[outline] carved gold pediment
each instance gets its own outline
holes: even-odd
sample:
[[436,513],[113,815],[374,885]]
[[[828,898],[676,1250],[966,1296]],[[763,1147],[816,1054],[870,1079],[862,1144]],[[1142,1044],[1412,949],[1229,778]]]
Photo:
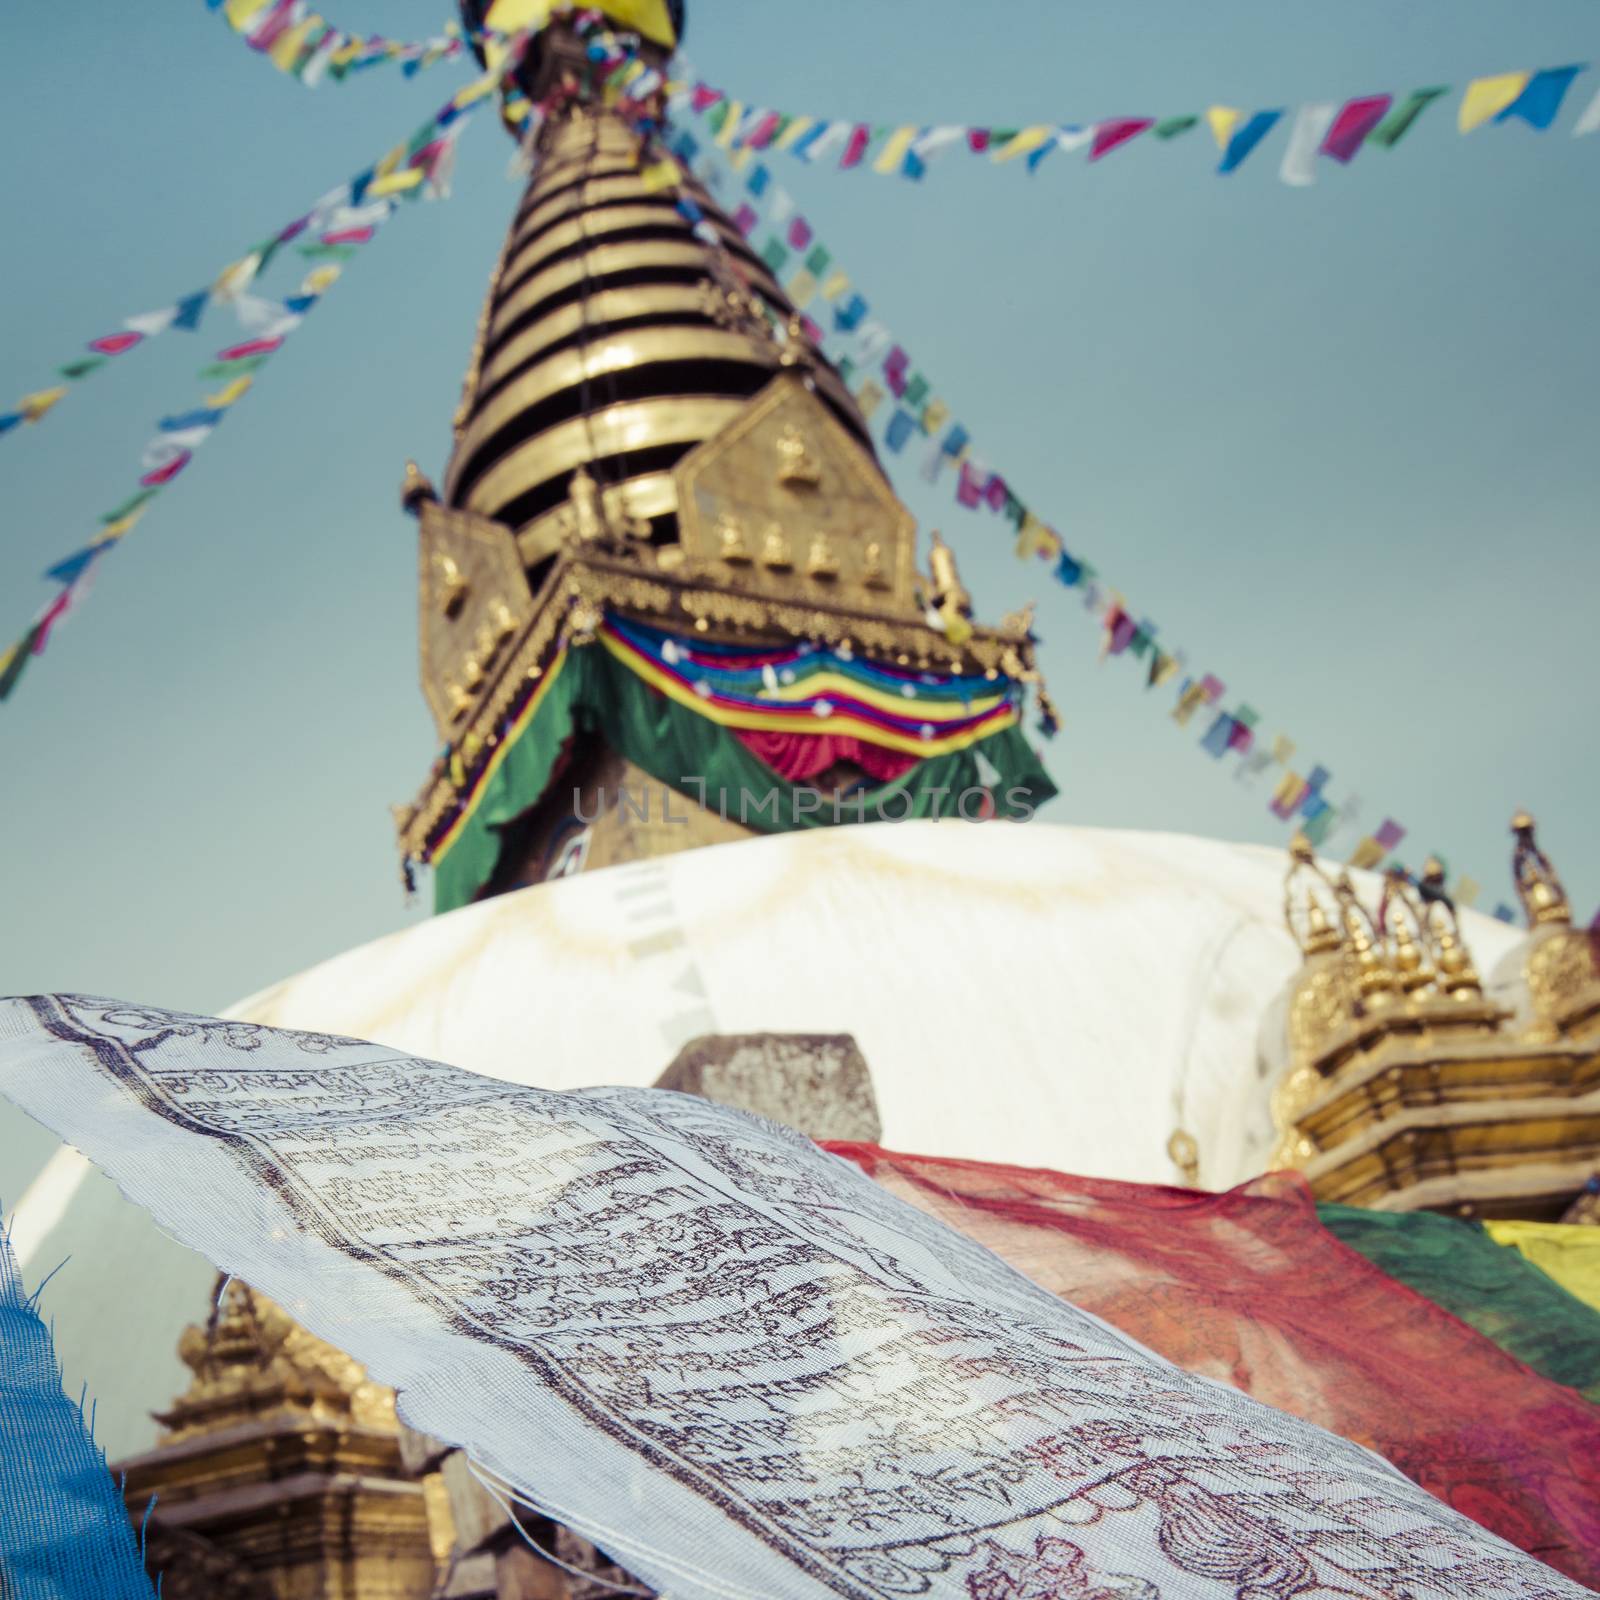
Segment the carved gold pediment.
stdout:
[[495,679],[532,614],[532,596],[514,534],[500,522],[428,502],[419,509],[419,638],[422,686],[442,737],[455,740],[464,731],[483,690]]
[[717,579],[760,595],[790,600],[870,595],[874,608],[914,613],[913,582],[916,524],[862,447],[798,376],[784,374],[767,386],[730,425],[691,452],[675,469],[680,538],[685,557],[707,566]]

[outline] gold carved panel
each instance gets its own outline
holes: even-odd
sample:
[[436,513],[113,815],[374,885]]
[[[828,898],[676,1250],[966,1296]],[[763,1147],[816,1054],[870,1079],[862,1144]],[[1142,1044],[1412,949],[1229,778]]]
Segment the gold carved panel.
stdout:
[[874,609],[914,614],[913,577],[916,523],[861,446],[796,375],[785,374],[766,387],[733,422],[691,452],[675,469],[681,543],[689,560],[707,563],[716,580],[770,598],[823,600],[834,597]]
[[533,600],[514,534],[500,522],[428,502],[419,509],[419,646],[423,689],[442,737],[452,740],[461,734],[482,691],[494,680],[531,617]]

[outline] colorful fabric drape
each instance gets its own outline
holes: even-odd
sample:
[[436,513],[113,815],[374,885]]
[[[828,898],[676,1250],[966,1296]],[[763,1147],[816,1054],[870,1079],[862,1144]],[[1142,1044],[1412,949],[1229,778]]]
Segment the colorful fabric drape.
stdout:
[[[687,1095],[613,1088],[559,1094],[466,1072],[380,1046],[77,996],[0,1001],[0,1091],[97,1163],[171,1235],[282,1304],[396,1392],[402,1419],[447,1443],[674,1600],[905,1600],[1272,1600],[1345,1594],[1372,1600],[1579,1600],[1579,1587],[1499,1540],[1356,1445],[1167,1363],[785,1128]],[[1493,1433],[1504,1386],[1475,1396]],[[1555,1449],[1561,1418],[1549,1412],[1546,1455]]]
[[65,1395],[50,1335],[34,1298],[26,1295],[8,1234],[0,1227],[0,1591],[10,1600],[152,1600],[123,1502],[80,1408]]
[[[759,254],[776,261],[781,280],[790,254],[789,230],[803,223],[812,254],[787,281],[791,294],[801,274],[808,294],[819,294],[826,305],[804,321],[808,338],[828,352],[891,456],[902,456],[913,439],[925,441],[921,476],[933,483],[947,472],[957,504],[1001,518],[1020,560],[1043,561],[1059,585],[1074,590],[1101,627],[1102,659],[1116,655],[1137,663],[1148,688],[1169,690],[1161,699],[1175,723],[1197,735],[1196,744],[1213,760],[1226,761],[1278,819],[1303,830],[1320,851],[1344,834],[1350,863],[1374,868],[1392,856],[1408,830],[1387,818],[1370,834],[1359,831],[1366,804],[1356,792],[1335,793],[1330,770],[1301,756],[1294,738],[1261,730],[1259,712],[1242,700],[1225,705],[1226,684],[1215,675],[1189,668],[1187,653],[1166,642],[1157,623],[1133,610],[1127,598],[1101,581],[1095,566],[1069,549],[1060,533],[1024,501],[1008,481],[979,460],[968,432],[842,268],[834,251],[820,241],[770,167],[745,151],[745,168],[730,173],[714,149],[703,153],[694,136],[680,129],[671,143],[676,156],[714,189],[724,188],[733,176],[743,188],[737,224]],[[1337,112],[1330,106],[1292,139],[1292,157],[1301,176],[1317,158]],[[1470,907],[1482,890],[1478,881],[1463,873],[1451,882],[1455,902]],[[1239,116],[1211,118],[1225,150],[1240,122]],[[1371,118],[1376,106],[1366,101],[1348,121],[1359,126]],[[672,101],[674,112],[700,103],[686,90]],[[725,252],[729,271],[742,272],[738,256]],[[718,247],[721,238],[709,230],[706,241]]]
[[1534,1373],[1460,1321],[1380,1271],[1321,1226],[1309,1192],[1297,1175],[1276,1174],[1221,1195],[1070,1177],[1052,1172],[903,1155],[861,1145],[830,1145],[895,1194],[983,1243],[1040,1284],[1115,1326],[1191,1372],[1219,1380],[1375,1450],[1457,1510],[1582,1583],[1600,1585],[1600,1411],[1577,1394]]
[[[723,653],[609,618],[595,643],[555,655],[480,763],[461,771],[457,803],[430,840],[425,861],[433,866],[436,910],[447,911],[470,901],[491,878],[499,860],[504,832],[555,779],[574,740],[594,734],[653,779],[734,821],[760,831],[959,815],[960,797],[988,792],[994,816],[1024,818],[1057,791],[1020,731],[1017,686],[980,680],[985,691],[1009,697],[1006,704],[968,718],[947,718],[943,735],[907,738],[877,723],[863,686],[856,689],[864,708],[822,719],[787,702],[682,687],[756,670],[734,650]],[[753,730],[787,741],[849,736],[912,761],[877,785],[838,797],[804,787],[789,773],[824,771],[785,742],[783,771],[767,763],[740,736]],[[766,662],[824,660],[842,664],[826,652],[777,651]],[[815,679],[778,689],[815,688],[828,671],[818,666]],[[650,661],[637,641],[654,639],[657,659]],[[661,652],[669,644],[679,660],[669,664]],[[996,774],[986,784],[980,754]],[[813,732],[793,728],[797,714]],[[867,677],[880,670],[853,663]]]
[[1515,1221],[1491,1221],[1484,1224],[1486,1231],[1500,1245],[1514,1248],[1578,1299],[1600,1313],[1600,1228]]
[[1325,1227],[1391,1277],[1399,1280],[1464,1321],[1534,1370],[1600,1403],[1600,1314],[1514,1248],[1503,1247],[1481,1224],[1424,1212],[1392,1213],[1322,1203],[1317,1214]]

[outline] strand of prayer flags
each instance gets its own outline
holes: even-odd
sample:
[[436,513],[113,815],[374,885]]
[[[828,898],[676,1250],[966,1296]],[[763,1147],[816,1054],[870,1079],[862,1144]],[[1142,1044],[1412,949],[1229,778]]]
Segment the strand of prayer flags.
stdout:
[[[50,567],[44,575],[60,587],[20,636],[0,657],[0,703],[12,694],[32,659],[43,654],[55,626],[83,599],[100,560],[144,517],[152,501],[187,468],[194,455],[253,384],[255,376],[340,275],[343,261],[372,239],[403,198],[445,197],[456,141],[474,104],[492,93],[517,64],[527,37],[521,35],[504,62],[452,97],[406,141],[394,147],[369,168],[325,196],[307,214],[225,273],[199,300],[230,303],[245,337],[222,348],[198,376],[222,387],[204,396],[199,406],[161,420],[141,457],[136,490],[101,518],[99,529],[87,543]],[[296,247],[311,266],[296,295],[279,302],[259,297],[248,290],[278,248],[310,232],[317,235]]]
[[[1034,173],[1053,152],[1085,150],[1091,165],[1145,134],[1166,143],[1205,124],[1219,152],[1218,174],[1235,172],[1290,113],[1281,108],[1248,112],[1218,104],[1202,113],[1167,117],[1117,116],[1095,122],[999,128],[961,124],[891,126],[796,115],[753,105],[699,80],[689,92],[688,108],[703,119],[717,146],[726,152],[781,150],[802,161],[921,180],[933,158],[960,148],[998,165],[1020,160]],[[1341,103],[1310,104],[1297,108],[1279,174],[1285,184],[1302,188],[1315,182],[1321,158],[1348,165],[1364,146],[1394,149],[1431,104],[1453,91],[1438,86],[1418,89],[1398,98],[1389,93],[1358,96]],[[1464,135],[1489,122],[1521,121],[1539,132],[1552,127],[1571,85],[1587,64],[1490,75],[1467,83],[1458,113],[1458,128]],[[1600,131],[1600,95],[1598,91],[1571,130],[1576,137]]]
[[[1059,533],[1022,500],[1008,482],[974,455],[969,433],[860,292],[767,165],[754,163],[751,151],[736,152],[730,166],[716,145],[703,157],[693,135],[681,129],[669,143],[675,159],[716,192],[736,176],[744,190],[734,221],[801,311],[807,336],[827,352],[889,452],[900,457],[914,438],[928,441],[920,473],[930,483],[953,469],[953,496],[958,505],[1002,516],[1015,533],[1017,558],[1045,560],[1059,584],[1078,591],[1085,609],[1099,621],[1101,661],[1117,655],[1140,663],[1147,686],[1175,693],[1169,712],[1175,724],[1192,732],[1203,725],[1199,747],[1216,762],[1236,757],[1235,780],[1250,788],[1271,781],[1267,810],[1304,833],[1319,850],[1341,833],[1356,835],[1348,864],[1373,870],[1392,860],[1408,829],[1386,817],[1370,833],[1358,833],[1366,802],[1354,792],[1332,799],[1332,774],[1324,764],[1304,760],[1295,740],[1282,733],[1266,736],[1258,710],[1241,698],[1225,709],[1226,684],[1214,674],[1190,668],[1186,651],[1162,644],[1157,623],[1133,610],[1125,596],[1102,581],[1094,564],[1070,551]],[[1465,874],[1455,879],[1455,902],[1471,907],[1481,894],[1481,884]],[[826,306],[827,327],[806,311],[820,299]],[[1050,737],[1057,729],[1048,708],[1041,715],[1040,730]],[[671,108],[692,107],[692,89],[673,97]],[[716,232],[707,225],[703,237],[714,243]],[[940,617],[935,625],[960,623]]]
[[236,33],[280,70],[310,88],[329,78],[340,81],[367,67],[391,61],[399,64],[407,77],[462,53],[465,42],[459,27],[448,23],[438,36],[410,43],[372,34],[364,39],[328,23],[302,0],[204,0],[209,11],[220,12]]

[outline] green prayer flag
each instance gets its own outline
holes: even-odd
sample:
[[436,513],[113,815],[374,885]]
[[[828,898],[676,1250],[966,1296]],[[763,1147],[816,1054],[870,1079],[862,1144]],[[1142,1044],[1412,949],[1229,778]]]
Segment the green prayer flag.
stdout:
[[4,701],[19,682],[32,655],[34,645],[39,635],[40,625],[36,622],[11,648],[4,656],[0,656],[0,701]]
[[1018,136],[1021,130],[1017,128],[990,129],[990,140],[991,148],[1003,146],[1009,143]]
[[729,113],[729,103],[724,100],[714,106],[707,116],[707,125],[713,135],[720,134],[727,120]]
[[819,244],[813,248],[809,255],[805,259],[804,265],[813,275],[821,278],[827,271],[832,261],[831,253],[823,246]]
[[103,356],[95,356],[78,360],[58,367],[57,371],[59,375],[70,380],[81,379],[104,364],[107,358]]
[[763,248],[760,259],[775,274],[781,271],[791,252],[778,238],[772,237]]
[[256,371],[268,358],[267,354],[255,356],[234,361],[214,363],[200,369],[196,375],[204,379],[231,379]]
[[357,247],[352,245],[333,245],[319,242],[299,247],[299,254],[308,259],[315,259],[345,261],[355,253]]
[[1430,103],[1450,91],[1444,85],[1414,91],[1367,135],[1366,143],[1392,148],[1400,140]]
[[100,518],[101,523],[108,525],[121,521],[152,499],[160,492],[159,487],[151,487],[139,490],[117,507]]
[[903,405],[914,412],[919,411],[931,392],[931,384],[922,374],[917,373],[910,378],[901,397]]
[[1159,120],[1152,130],[1154,137],[1165,140],[1176,137],[1193,129],[1198,123],[1199,119],[1197,115],[1182,115]]

